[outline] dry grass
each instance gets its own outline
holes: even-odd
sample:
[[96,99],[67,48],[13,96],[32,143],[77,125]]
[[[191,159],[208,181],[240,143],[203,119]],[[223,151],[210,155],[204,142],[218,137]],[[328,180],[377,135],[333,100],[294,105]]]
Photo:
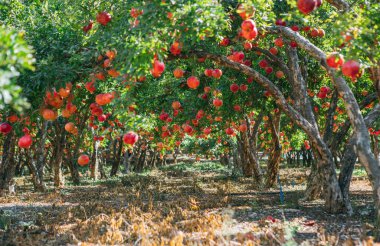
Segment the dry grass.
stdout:
[[152,172],[147,175],[132,175],[123,177],[122,182],[113,182],[76,187],[72,186],[61,190],[44,193],[23,192],[11,197],[0,198],[1,217],[0,225],[5,229],[0,232],[0,245],[131,245],[294,245],[298,243],[328,245],[339,245],[349,241],[359,242],[369,230],[371,215],[368,182],[358,181],[360,186],[353,184],[353,190],[359,194],[352,196],[358,212],[351,219],[343,215],[330,216],[324,213],[320,202],[300,204],[296,201],[302,196],[305,174],[304,170],[286,170],[281,173],[285,194],[285,204],[280,204],[278,189],[256,191],[250,179],[239,177],[229,178],[218,173],[207,171],[166,170]]

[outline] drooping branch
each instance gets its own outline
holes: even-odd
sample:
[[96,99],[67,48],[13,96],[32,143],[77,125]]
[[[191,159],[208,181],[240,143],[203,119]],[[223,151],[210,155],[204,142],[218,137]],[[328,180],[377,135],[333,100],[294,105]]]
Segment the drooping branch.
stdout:
[[356,149],[360,160],[363,166],[365,167],[370,178],[376,178],[375,183],[380,185],[380,169],[377,160],[371,150],[370,145],[370,137],[359,106],[353,93],[346,82],[345,79],[337,74],[335,69],[329,67],[326,62],[326,55],[324,52],[298,33],[293,31],[289,28],[280,26],[270,27],[269,32],[281,33],[284,36],[297,42],[298,46],[304,50],[318,61],[325,70],[334,84],[338,92],[342,96],[352,126],[354,131],[357,135],[358,141],[356,145]]

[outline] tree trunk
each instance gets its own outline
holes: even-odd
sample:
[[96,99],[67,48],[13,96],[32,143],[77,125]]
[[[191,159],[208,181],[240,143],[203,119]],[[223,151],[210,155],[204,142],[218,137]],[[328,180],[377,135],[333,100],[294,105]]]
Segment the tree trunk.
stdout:
[[44,174],[45,158],[45,145],[47,133],[48,126],[49,122],[48,121],[44,121],[40,134],[41,137],[39,145],[37,148],[37,152],[36,173],[36,185],[35,189],[38,191],[42,191],[42,192],[46,190],[46,187],[43,178]]
[[277,179],[277,178],[279,171],[279,167],[281,159],[282,147],[280,143],[280,138],[279,134],[280,130],[280,124],[281,114],[280,112],[278,113],[274,113],[273,117],[269,117],[270,121],[269,121],[272,137],[272,149],[270,155],[268,159],[267,172],[267,176],[266,187],[269,188],[273,187]]
[[115,146],[114,151],[114,160],[112,164],[111,173],[110,171],[110,176],[114,176],[116,175],[120,165],[121,160],[122,148],[123,147],[122,143],[122,139],[118,140],[115,140],[115,142],[117,145],[117,151]]
[[8,186],[14,176],[16,164],[14,160],[15,149],[15,145],[16,139],[12,130],[6,137],[3,144],[3,149],[2,160],[0,164],[0,196],[2,196],[7,189],[8,191]]
[[55,150],[53,166],[54,178],[54,186],[60,188],[64,187],[64,177],[62,173],[62,165],[64,152],[64,148],[66,139],[66,132],[62,126],[61,125],[61,124],[56,121],[56,135]]

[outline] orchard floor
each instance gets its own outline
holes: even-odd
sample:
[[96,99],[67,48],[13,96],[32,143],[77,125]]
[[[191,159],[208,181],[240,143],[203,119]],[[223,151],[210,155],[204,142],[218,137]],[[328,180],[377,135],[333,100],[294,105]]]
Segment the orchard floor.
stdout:
[[351,187],[351,197],[355,214],[351,216],[326,214],[323,209],[323,201],[299,202],[305,188],[305,168],[282,169],[280,178],[284,195],[282,204],[278,188],[269,190],[259,189],[253,185],[252,180],[247,178],[232,176],[223,168],[214,163],[174,165],[139,175],[133,174],[111,179],[107,181],[90,182],[88,179],[82,186],[73,186],[68,184],[66,188],[40,193],[31,192],[32,188],[27,181],[18,180],[19,188],[17,195],[0,198],[0,245],[111,245],[115,244],[130,245],[181,245],[181,241],[184,245],[281,245],[285,243],[289,245],[346,245],[358,244],[362,239],[371,234],[373,212],[371,208],[371,189],[367,180],[359,173],[355,174]]

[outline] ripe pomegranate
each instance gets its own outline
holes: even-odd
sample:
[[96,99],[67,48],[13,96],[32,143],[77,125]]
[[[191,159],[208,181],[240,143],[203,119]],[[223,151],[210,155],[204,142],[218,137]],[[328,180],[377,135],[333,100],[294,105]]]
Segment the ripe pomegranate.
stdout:
[[128,145],[132,145],[132,146],[137,142],[139,138],[137,134],[135,132],[131,131],[127,133],[123,136],[123,142]]
[[169,118],[169,114],[165,112],[162,112],[159,117],[160,120],[165,121]]
[[297,6],[300,11],[301,12],[306,15],[310,13],[316,8],[317,2],[316,0],[298,0],[297,2]]
[[278,53],[278,49],[275,47],[273,47],[269,49],[270,53],[274,55],[277,55]]
[[171,45],[170,50],[170,51],[174,56],[175,54],[175,56],[180,54],[182,50],[182,46],[183,46],[180,42],[176,41]]
[[255,22],[251,19],[246,19],[248,20],[244,20],[241,25],[242,30],[245,31],[250,31],[254,29],[255,27]]
[[239,112],[240,110],[241,112],[241,106],[239,105],[234,105],[234,107],[233,107],[235,111]]
[[292,40],[290,43],[290,45],[292,48],[296,48],[298,45],[296,41]]
[[183,77],[184,73],[184,71],[182,69],[178,68],[176,68],[173,72],[173,74],[175,78],[179,78]]
[[208,127],[204,129],[203,132],[203,133],[207,135],[211,133],[211,129],[212,128]]
[[325,33],[326,32],[322,29],[318,29],[318,36],[320,37],[324,37]]
[[18,140],[18,146],[21,148],[29,148],[31,145],[33,141],[32,140],[31,136],[28,134],[25,135]]
[[54,121],[57,117],[57,115],[55,111],[48,109],[44,109],[42,112],[42,117],[46,120],[50,121]]
[[0,126],[0,132],[5,135],[9,133],[12,129],[12,127],[9,123],[5,122],[3,123],[1,123]]
[[96,19],[101,25],[106,26],[111,20],[112,19],[110,14],[104,11],[97,14]]
[[245,124],[241,124],[238,129],[239,129],[240,132],[244,132],[247,131],[247,125]]
[[245,42],[244,45],[244,49],[247,50],[251,50],[253,47],[252,43],[248,42]]
[[258,34],[258,31],[256,27],[251,30],[241,30],[243,31],[241,33],[243,37],[247,40],[252,40],[256,38]]
[[172,108],[175,110],[177,110],[181,108],[181,103],[178,101],[174,101],[172,104]]
[[75,129],[75,127],[74,123],[70,122],[69,122],[65,124],[65,130],[70,133],[74,131],[73,130]]
[[184,131],[189,134],[191,134],[193,132],[193,128],[189,125],[187,123],[184,127]]
[[269,74],[273,72],[273,68],[271,67],[266,67],[265,70],[266,73]]
[[276,77],[280,79],[284,77],[284,73],[281,71],[277,71],[276,73]]
[[96,103],[102,106],[103,105],[105,105],[111,103],[114,97],[113,96],[111,93],[106,93],[104,94],[98,94],[95,98]]
[[220,99],[217,98],[213,100],[213,105],[218,108],[222,106],[223,105],[223,101]]
[[360,68],[360,64],[357,61],[353,60],[348,60],[350,61],[346,61],[342,66],[342,71],[343,75],[344,75],[350,78],[354,81],[355,80],[361,76]]
[[344,59],[342,55],[336,52],[332,53],[326,58],[327,65],[332,68],[336,68],[335,69],[343,65],[344,61]]
[[104,114],[102,114],[98,116],[98,121],[100,122],[104,122],[107,118],[108,117]]
[[240,86],[240,90],[243,92],[247,91],[248,90],[248,86],[245,84],[241,84]]
[[222,70],[218,69],[214,69],[212,73],[212,76],[217,79],[219,79],[222,75]]
[[224,46],[224,47],[229,45],[230,44],[230,40],[226,37],[225,36],[219,44],[220,46]]
[[318,37],[319,36],[319,32],[318,29],[314,28],[310,31],[312,32],[309,34],[313,37]]
[[212,77],[212,74],[213,70],[211,69],[205,69],[204,74],[206,75],[204,76],[211,77]]
[[79,156],[77,161],[80,166],[84,166],[88,164],[90,160],[89,156],[85,154],[83,154]]
[[196,89],[200,84],[200,82],[198,78],[194,76],[192,76],[187,79],[187,83],[188,87],[192,89]]
[[283,41],[281,37],[274,40],[275,45],[279,47],[283,47]]
[[233,135],[234,134],[234,130],[231,128],[227,128],[225,131],[227,135]]
[[291,28],[293,31],[298,32],[299,31],[299,27],[297,25],[293,25]]
[[233,84],[230,86],[230,90],[234,93],[238,92],[239,90],[239,85],[238,85],[234,83],[235,84]]
[[156,59],[155,61],[154,59],[153,65],[153,69],[151,70],[151,74],[156,78],[160,77],[163,72],[164,72],[165,68],[165,64]]
[[267,60],[263,59],[264,60],[261,60],[258,64],[260,68],[266,68],[269,64]]
[[286,22],[284,20],[280,19],[276,20],[275,24],[281,26],[286,26]]

